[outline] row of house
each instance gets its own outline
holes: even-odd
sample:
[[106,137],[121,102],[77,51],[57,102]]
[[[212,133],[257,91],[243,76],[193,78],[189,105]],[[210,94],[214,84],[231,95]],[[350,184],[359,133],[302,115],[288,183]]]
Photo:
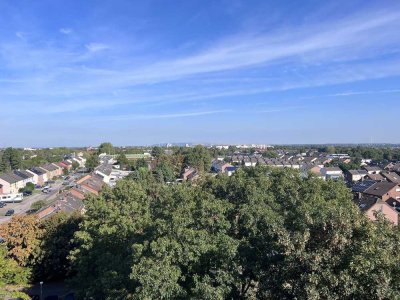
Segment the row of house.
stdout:
[[26,170],[16,170],[1,174],[0,177],[0,194],[12,194],[17,193],[20,189],[25,187],[27,183],[31,183],[42,186],[48,181],[54,178],[62,175],[62,168],[58,165],[54,163],[50,163],[44,165],[40,167],[34,167],[30,169]]
[[[265,166],[281,168],[289,168],[298,169],[304,177],[311,173],[324,180],[333,179],[340,179],[344,178],[343,171],[337,167],[323,167],[332,160],[326,157],[319,157],[287,156],[280,158],[265,158],[258,156],[232,156],[232,163],[234,163],[249,167],[260,166]],[[227,163],[220,159],[215,159],[212,163],[212,170],[218,173],[225,173],[229,175],[237,169],[233,166],[231,164]]]
[[[129,175],[132,172],[128,171],[119,170],[119,168],[114,168],[116,161],[115,156],[103,154],[99,154],[99,159],[101,164],[97,167],[95,169],[92,174],[88,174],[76,181],[74,186],[70,189],[65,191],[60,195],[58,200],[52,205],[42,210],[38,213],[39,218],[46,218],[61,211],[68,213],[77,211],[83,214],[85,211],[84,199],[89,195],[93,195],[98,196],[105,185],[114,186],[117,181]],[[84,160],[81,165],[79,166],[84,166],[85,162]]]
[[16,170],[1,174],[0,177],[0,194],[12,194],[17,193],[20,189],[25,187],[28,182],[32,183],[36,185],[43,186],[49,181],[63,174],[63,169],[71,170],[75,161],[80,167],[84,167],[86,160],[82,157],[73,157],[73,158],[63,161],[59,163],[48,163],[39,167],[33,167],[29,169],[25,170]]
[[84,200],[86,196],[91,194],[97,196],[100,192],[104,185],[103,178],[96,174],[91,174],[83,177],[76,182],[75,186],[68,190],[66,190],[60,195],[55,203],[43,209],[37,213],[38,217],[41,219],[47,218],[61,211],[68,213],[78,212],[82,214],[85,212],[85,207]]
[[288,167],[295,168],[299,169],[301,165],[308,164],[312,163],[316,165],[324,165],[332,161],[332,158],[327,157],[323,156],[310,156],[295,155],[285,154],[280,156],[277,158],[265,158],[260,155],[234,155],[231,159],[233,164],[238,164],[246,166],[266,165],[270,166],[283,167]]
[[387,181],[396,183],[400,183],[400,169],[397,173],[393,170],[387,170],[389,169],[383,170],[377,166],[364,166],[358,170],[351,170],[347,171],[346,175],[346,179],[350,182],[356,182],[365,180],[382,181]]

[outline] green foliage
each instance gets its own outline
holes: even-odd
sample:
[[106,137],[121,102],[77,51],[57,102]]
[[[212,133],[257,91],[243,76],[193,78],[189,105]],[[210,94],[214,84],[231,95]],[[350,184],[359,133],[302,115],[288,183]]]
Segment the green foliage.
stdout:
[[68,215],[62,212],[56,214],[45,220],[39,225],[44,232],[38,246],[38,256],[33,266],[33,273],[35,280],[61,280],[73,274],[70,265],[68,258],[69,253],[75,245],[72,239],[74,234],[78,230],[81,220],[81,216],[77,214]]
[[30,182],[28,182],[25,187],[26,192],[27,191],[31,191],[33,192],[35,188],[35,187],[34,183]]
[[91,172],[100,164],[98,155],[95,153],[94,153],[90,155],[89,156],[86,161],[86,163],[85,165],[89,172]]
[[79,164],[78,162],[74,160],[72,163],[72,169],[74,170],[78,169],[80,165]]
[[278,156],[278,155],[275,151],[271,150],[268,150],[262,153],[262,155],[263,157],[268,158],[277,158]]
[[139,159],[135,161],[132,167],[134,170],[138,170],[142,168],[147,169],[148,169],[148,162],[144,159]]
[[65,176],[69,174],[69,172],[67,168],[63,168],[63,175]]
[[153,157],[158,158],[162,156],[163,154],[164,156],[164,149],[160,147],[156,146],[152,148],[152,152],[151,153]]
[[0,172],[15,170],[21,168],[22,161],[22,157],[20,151],[16,149],[9,147],[4,150],[1,156],[0,165]]
[[39,200],[37,201],[33,203],[32,202],[31,208],[30,206],[31,211],[37,211],[44,207],[45,207],[46,203],[44,200]]
[[332,154],[336,153],[336,148],[333,146],[328,146],[325,148],[325,152],[330,153],[328,154]]
[[65,156],[71,154],[71,149],[63,147],[58,148],[46,149],[41,149],[33,151],[23,151],[24,160],[22,161],[21,168],[23,169],[27,169],[47,163],[55,163],[64,160]]
[[188,148],[186,151],[184,159],[184,163],[188,166],[194,167],[196,168],[201,172],[206,172],[210,170],[211,166],[211,156],[209,151],[204,147],[200,145],[198,145],[193,148]]
[[100,145],[98,149],[98,154],[104,153],[109,154],[113,154],[114,150],[114,148],[112,144],[108,142],[105,142],[101,144]]
[[167,161],[160,161],[162,162],[158,163],[155,169],[155,175],[158,181],[161,182],[174,182],[176,178],[173,165]]
[[32,182],[28,182],[25,186],[24,188],[19,189],[20,194],[21,193],[26,192],[33,192],[35,188],[35,186]]
[[221,176],[207,178],[196,184],[167,185],[157,184],[150,172],[145,169],[134,181],[128,180],[120,181],[113,190],[107,189],[97,198],[93,197],[87,200],[87,212],[74,240],[76,246],[71,253],[71,259],[77,274],[71,281],[80,297],[100,299],[337,299],[395,299],[400,297],[400,287],[396,284],[400,269],[400,259],[394,254],[400,251],[400,239],[399,230],[390,225],[380,216],[377,222],[370,222],[353,203],[351,194],[342,182],[324,181],[314,177],[302,178],[295,169],[271,169],[258,167],[239,170],[231,177]]
[[12,259],[7,257],[7,249],[2,245],[0,245],[0,299],[9,299],[9,297],[17,298],[22,299],[30,299],[30,297],[24,293],[20,292],[20,289],[25,287],[28,285],[28,281],[29,273],[28,269],[21,267]]
[[117,162],[121,167],[122,168],[127,168],[125,167],[129,166],[129,161],[124,153],[121,153],[118,155]]

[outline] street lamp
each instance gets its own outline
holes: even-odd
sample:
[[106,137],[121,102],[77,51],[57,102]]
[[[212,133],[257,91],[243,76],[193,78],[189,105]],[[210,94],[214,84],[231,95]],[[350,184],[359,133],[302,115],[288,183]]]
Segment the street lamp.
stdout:
[[41,281],[40,284],[40,300],[43,300],[43,288],[42,290],[43,286],[43,281]]

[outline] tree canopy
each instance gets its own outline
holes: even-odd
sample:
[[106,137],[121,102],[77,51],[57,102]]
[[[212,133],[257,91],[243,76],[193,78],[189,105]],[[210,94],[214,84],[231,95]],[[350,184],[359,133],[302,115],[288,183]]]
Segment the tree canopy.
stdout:
[[105,142],[101,144],[100,145],[98,149],[98,153],[101,154],[101,153],[112,154],[114,150],[114,149],[113,145],[109,142]]
[[95,153],[89,155],[86,161],[86,165],[85,163],[86,168],[90,171],[92,171],[98,166],[100,162],[99,163],[99,158],[97,154]]
[[379,217],[377,223],[370,222],[353,203],[351,194],[342,182],[324,181],[314,177],[302,178],[297,171],[289,169],[281,170],[258,167],[239,170],[231,177],[221,176],[206,179],[198,184],[164,185],[158,184],[146,177],[120,181],[113,190],[107,189],[98,197],[87,199],[87,211],[79,230],[75,235],[76,248],[71,252],[72,264],[77,273],[72,282],[81,298],[118,299],[340,299],[391,299],[400,297],[400,287],[396,284],[399,271],[400,259],[393,254],[400,250],[400,236],[398,230]]
[[0,245],[0,298],[4,299],[4,297],[10,297],[22,299],[30,299],[30,297],[24,293],[20,292],[20,289],[26,287],[28,284],[29,270],[18,265],[16,261],[12,259],[7,256],[7,251],[6,246]]
[[20,168],[22,163],[22,157],[20,151],[16,149],[9,147],[4,150],[1,155],[0,166],[0,172],[5,171],[15,170]]
[[209,171],[211,167],[211,157],[210,153],[206,147],[200,145],[194,146],[196,147],[186,149],[186,152],[184,158],[184,162],[187,166],[191,166],[196,168],[201,172]]

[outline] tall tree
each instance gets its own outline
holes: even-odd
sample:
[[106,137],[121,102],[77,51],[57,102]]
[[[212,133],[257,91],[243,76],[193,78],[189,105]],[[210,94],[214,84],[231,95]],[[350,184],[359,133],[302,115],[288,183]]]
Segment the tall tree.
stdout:
[[156,146],[152,148],[152,152],[151,153],[153,157],[158,158],[162,156],[163,154],[164,156],[164,152],[163,148],[159,147],[160,146]]
[[163,183],[166,182],[174,182],[176,178],[173,165],[167,161],[160,161],[157,165],[154,171],[155,171],[156,178],[161,182]]
[[22,157],[20,151],[16,149],[9,147],[4,150],[1,157],[0,169],[2,169],[0,171],[6,171],[18,169],[21,167],[22,161]]
[[108,142],[105,142],[101,144],[100,145],[98,149],[98,153],[101,154],[101,153],[112,154],[114,153],[114,148],[112,144]]
[[198,145],[193,148],[189,148],[186,155],[184,161],[187,166],[191,166],[196,168],[201,172],[206,172],[210,170],[211,166],[211,156],[209,152],[204,146]]
[[91,172],[100,164],[98,155],[95,153],[89,155],[86,161],[86,163],[85,165],[89,172]]
[[129,166],[129,161],[126,156],[122,151],[118,156],[117,158],[117,162],[121,167],[122,168],[127,168],[125,167]]

